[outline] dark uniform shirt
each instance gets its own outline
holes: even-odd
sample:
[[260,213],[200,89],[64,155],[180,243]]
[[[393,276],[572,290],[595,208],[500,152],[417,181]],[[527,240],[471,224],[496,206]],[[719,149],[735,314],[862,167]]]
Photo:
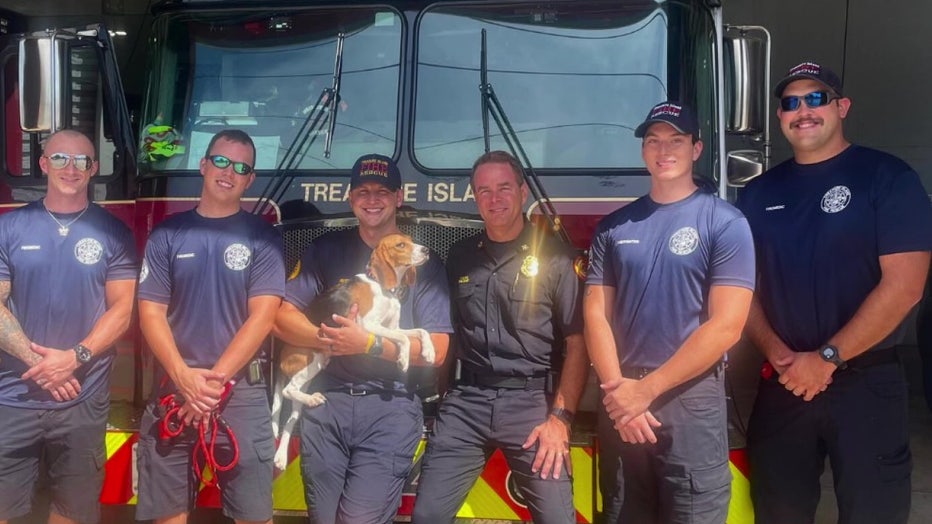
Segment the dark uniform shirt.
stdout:
[[[137,274],[137,257],[132,233],[124,223],[99,206],[91,204],[79,219],[77,214],[57,217],[71,229],[67,236],[61,236],[56,225],[40,200],[0,217],[0,280],[12,282],[11,292],[7,307],[18,320],[27,338],[43,346],[68,350],[87,336],[107,309],[106,296],[106,282],[135,279]],[[73,374],[82,386],[81,394],[73,401],[59,402],[32,381],[24,381],[19,378],[29,367],[20,360],[5,354],[0,359],[0,404],[25,408],[62,409],[83,401],[107,385],[114,353],[110,348],[87,364],[80,366]]]
[[285,272],[280,234],[267,221],[243,211],[224,218],[206,218],[193,210],[171,217],[154,229],[147,243],[144,262],[139,281],[139,299],[168,305],[168,319],[179,352],[188,366],[208,368],[215,364],[249,317],[248,300],[257,296],[284,296]]
[[453,347],[465,370],[502,376],[532,377],[546,374],[554,365],[554,356],[562,354],[565,337],[582,332],[581,287],[573,268],[573,258],[570,250],[554,238],[543,234],[530,224],[526,224],[521,234],[515,241],[500,243],[491,241],[485,233],[459,242],[451,248],[446,268],[454,298],[452,312],[455,329]]
[[[824,344],[848,322],[881,279],[880,256],[911,251],[932,250],[932,209],[918,176],[905,162],[888,154],[853,144],[839,155],[819,163],[803,165],[787,160],[751,182],[742,192],[737,205],[748,218],[755,240],[760,278],[758,296],[768,319],[776,332],[790,348],[796,351],[812,351]],[[876,347],[891,347],[902,339],[905,327],[903,323]]]

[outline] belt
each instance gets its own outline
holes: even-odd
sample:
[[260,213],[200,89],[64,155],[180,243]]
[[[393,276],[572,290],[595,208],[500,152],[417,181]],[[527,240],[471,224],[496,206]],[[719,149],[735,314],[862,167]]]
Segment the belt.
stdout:
[[509,376],[504,376],[471,372],[463,369],[457,383],[463,385],[495,389],[510,389],[531,391],[546,390],[548,375],[527,377]]
[[638,380],[642,379],[657,368],[642,367],[632,366],[622,366],[621,369],[622,376],[625,378],[634,379]]
[[[649,374],[656,370],[658,368],[647,367],[629,366],[623,365],[621,368],[621,373],[624,378],[639,380],[644,378]],[[721,373],[725,368],[725,361],[720,361],[711,367],[705,372],[701,373],[699,377],[705,376],[708,373]]]
[[349,394],[351,396],[384,395],[413,398],[414,393],[403,390],[380,388],[370,386],[356,385],[350,385],[346,386],[336,387],[324,390],[323,393],[336,392]]

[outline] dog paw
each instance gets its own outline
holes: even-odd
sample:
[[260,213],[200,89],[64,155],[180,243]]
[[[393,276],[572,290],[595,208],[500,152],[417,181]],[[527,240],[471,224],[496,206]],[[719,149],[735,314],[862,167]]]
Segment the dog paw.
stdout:
[[287,468],[288,464],[287,455],[287,445],[285,446],[280,446],[276,452],[274,456],[274,465],[278,470],[283,471]]
[[319,392],[315,392],[307,397],[304,402],[307,407],[312,408],[319,406],[326,402],[326,398],[323,394]]
[[410,351],[400,351],[398,358],[398,365],[402,372],[407,372],[409,367],[410,359]]
[[423,360],[429,364],[434,364],[436,357],[436,352],[429,335],[425,331],[425,336],[421,336],[421,356]]

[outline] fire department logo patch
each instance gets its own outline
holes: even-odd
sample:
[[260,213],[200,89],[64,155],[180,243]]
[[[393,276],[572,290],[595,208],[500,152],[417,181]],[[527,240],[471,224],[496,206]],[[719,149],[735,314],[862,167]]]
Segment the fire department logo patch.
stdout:
[[821,209],[826,213],[836,213],[842,211],[850,202],[852,194],[849,188],[842,185],[841,185],[830,188],[823,196],[821,202]]
[[251,261],[251,252],[249,248],[244,245],[239,243],[235,243],[227,247],[224,253],[224,262],[227,267],[232,270],[237,271],[243,270],[249,266]]
[[141,284],[145,281],[149,274],[149,267],[146,259],[144,259],[141,266],[139,278],[138,282]]
[[83,264],[88,265],[93,265],[100,261],[103,253],[103,246],[98,240],[91,238],[85,238],[78,241],[75,246],[74,251],[76,259]]
[[676,231],[671,237],[669,241],[669,249],[674,255],[684,256],[690,254],[698,247],[699,241],[699,235],[697,230],[692,227],[683,227]]

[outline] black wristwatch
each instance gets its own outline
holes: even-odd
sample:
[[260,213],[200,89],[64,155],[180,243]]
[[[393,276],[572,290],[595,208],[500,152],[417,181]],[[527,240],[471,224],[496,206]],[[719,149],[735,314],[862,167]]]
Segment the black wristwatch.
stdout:
[[366,354],[377,357],[381,356],[384,350],[383,343],[383,339],[380,335],[375,335],[374,341],[371,347],[367,350]]
[[552,415],[564,423],[568,426],[572,426],[575,416],[574,412],[563,408],[557,407],[553,407],[550,413]]
[[89,348],[80,343],[71,348],[74,350],[78,364],[81,365],[88,363],[92,357],[92,353]]
[[827,344],[820,349],[819,353],[822,359],[827,362],[833,363],[837,368],[842,370],[847,368],[847,363],[840,357],[840,353],[837,347]]

